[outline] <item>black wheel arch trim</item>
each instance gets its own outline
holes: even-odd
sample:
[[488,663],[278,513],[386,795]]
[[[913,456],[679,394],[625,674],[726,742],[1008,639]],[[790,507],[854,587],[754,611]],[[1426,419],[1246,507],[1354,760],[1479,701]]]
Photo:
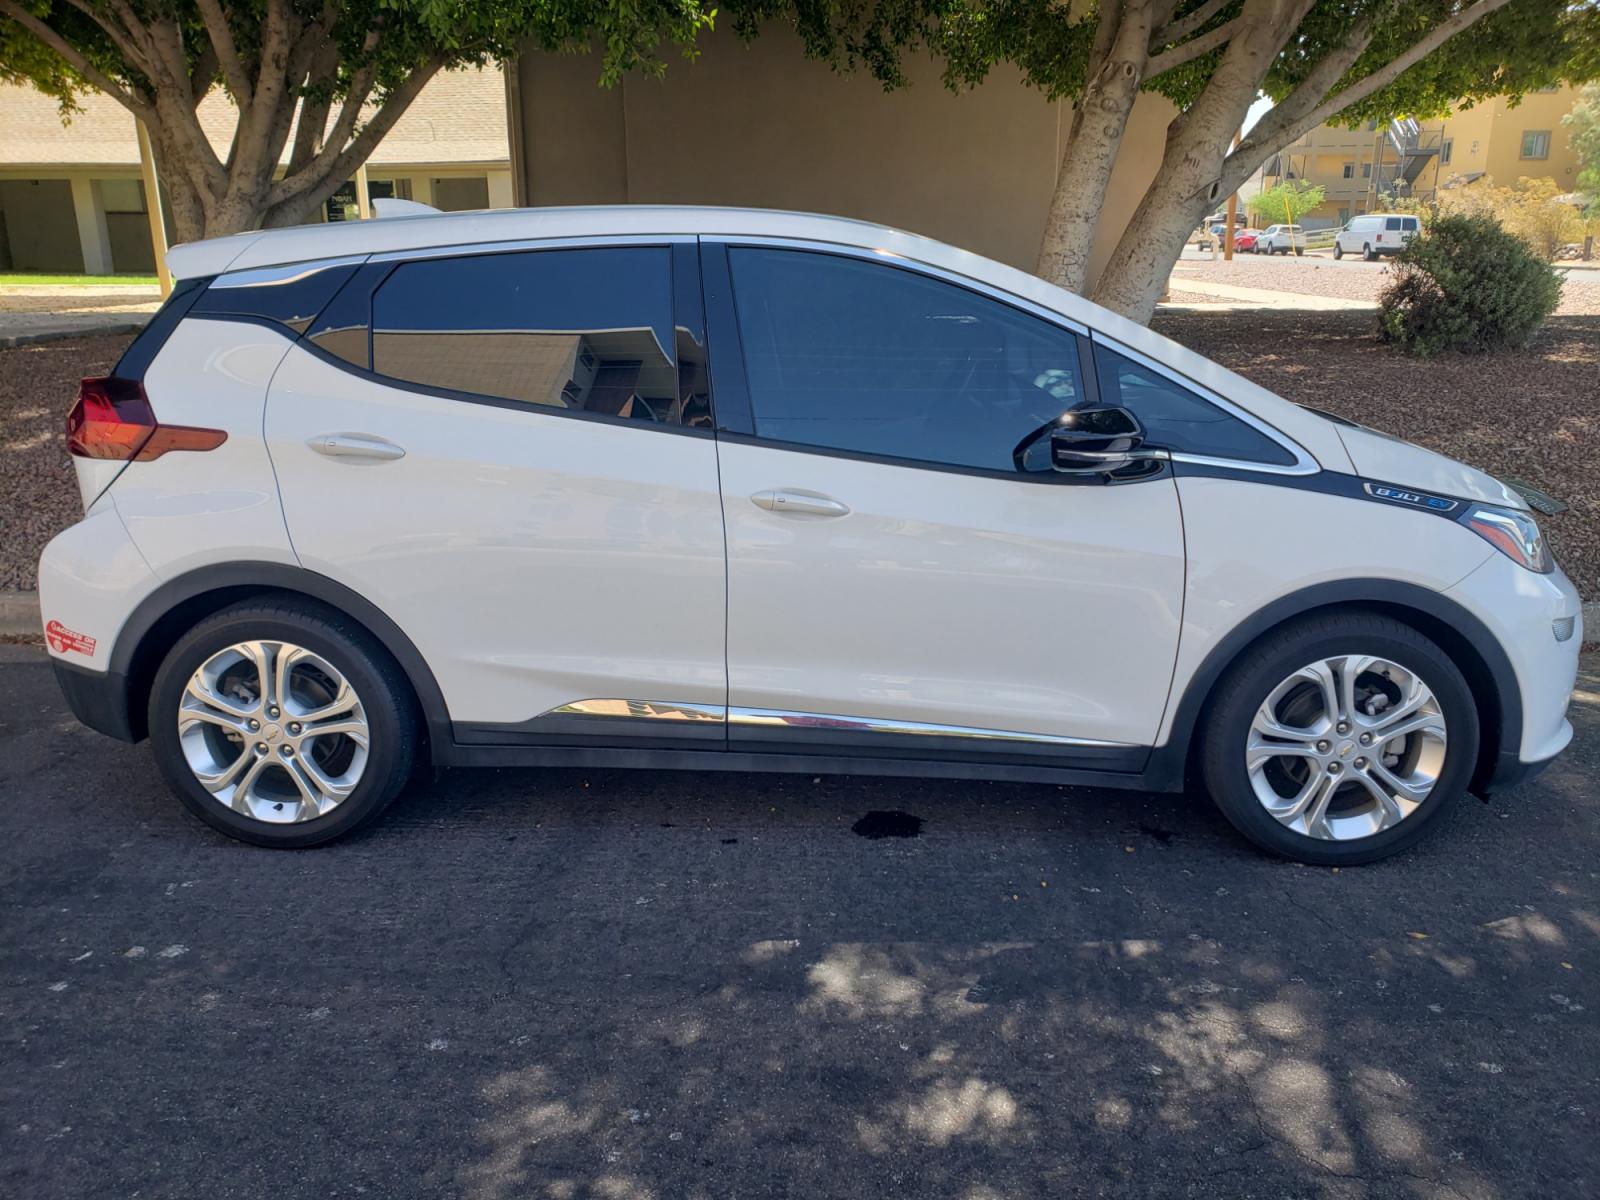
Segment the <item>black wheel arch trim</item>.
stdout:
[[[164,582],[138,604],[117,635],[109,663],[109,676],[127,681],[124,691],[126,707],[134,706],[133,688],[149,684],[147,679],[140,681],[138,654],[145,640],[161,621],[184,603],[214,592],[243,589],[297,593],[336,608],[363,626],[398,663],[411,685],[423,713],[432,748],[450,743],[451,725],[443,694],[428,664],[407,634],[384,612],[355,590],[313,570],[284,563],[250,562],[204,566]],[[141,714],[129,711],[129,723],[137,736],[143,736]]]
[[1167,742],[1153,750],[1145,775],[1153,790],[1180,790],[1184,785],[1193,739],[1215,685],[1240,654],[1268,631],[1296,618],[1330,606],[1396,608],[1417,612],[1451,631],[1476,654],[1494,682],[1497,728],[1485,724],[1478,762],[1473,778],[1474,790],[1482,790],[1501,755],[1517,756],[1521,741],[1523,718],[1521,698],[1516,672],[1500,643],[1480,620],[1445,594],[1419,585],[1381,578],[1358,578],[1317,584],[1280,597],[1238,623],[1210,651],[1184,686]]

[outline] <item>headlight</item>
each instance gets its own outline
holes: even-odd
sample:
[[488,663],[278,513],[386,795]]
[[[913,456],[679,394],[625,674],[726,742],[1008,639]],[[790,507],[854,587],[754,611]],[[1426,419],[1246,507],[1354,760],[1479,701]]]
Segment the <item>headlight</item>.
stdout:
[[1534,518],[1524,512],[1476,503],[1461,520],[1465,525],[1519,565],[1537,573],[1550,573],[1554,568],[1554,560]]

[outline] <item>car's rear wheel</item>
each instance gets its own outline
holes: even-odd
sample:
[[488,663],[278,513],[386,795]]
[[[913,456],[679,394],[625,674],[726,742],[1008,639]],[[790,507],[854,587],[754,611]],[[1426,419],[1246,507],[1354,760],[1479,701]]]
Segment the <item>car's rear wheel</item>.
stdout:
[[1355,611],[1311,618],[1284,628],[1247,651],[1219,685],[1208,719],[1202,752],[1205,781],[1215,801],[1236,828],[1260,847],[1298,861],[1327,865],[1350,865],[1374,861],[1407,848],[1427,833],[1464,794],[1477,758],[1479,730],[1476,708],[1463,674],[1436,644],[1410,627],[1375,613]]
[[335,611],[309,601],[288,599],[238,604],[202,622],[172,648],[156,674],[149,702],[149,729],[158,766],[180,799],[200,819],[235,838],[258,845],[291,848],[321,844],[351,831],[379,814],[402,790],[415,760],[419,726],[405,675],[369,634]]
[[1364,244],[1362,251],[1362,260],[1368,262],[1375,261],[1377,256],[1370,244]]

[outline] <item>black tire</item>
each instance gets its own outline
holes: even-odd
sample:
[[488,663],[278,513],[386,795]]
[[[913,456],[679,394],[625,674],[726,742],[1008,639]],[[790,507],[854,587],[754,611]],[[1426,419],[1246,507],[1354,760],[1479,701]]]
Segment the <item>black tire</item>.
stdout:
[[1370,244],[1363,244],[1362,259],[1367,262],[1376,261],[1377,255]]
[[[349,833],[378,816],[404,789],[418,756],[421,726],[413,693],[404,672],[369,633],[340,612],[313,601],[288,596],[242,602],[208,617],[177,642],[158,669],[150,694],[148,716],[152,748],[162,774],[184,805],[203,822],[240,841],[271,848],[300,848],[323,844]],[[284,641],[311,651],[341,673],[355,690],[367,719],[369,738],[366,761],[354,790],[327,813],[304,821],[280,824],[252,818],[227,806],[205,789],[189,766],[179,739],[176,716],[189,679],[211,656],[233,644],[255,639]]]
[[1343,253],[1342,248],[1336,240],[1333,250],[1333,258],[1337,261],[1342,259]]
[[[1458,668],[1435,643],[1407,625],[1369,611],[1348,610],[1303,619],[1282,627],[1248,648],[1226,672],[1211,699],[1202,733],[1201,762],[1206,787],[1230,823],[1250,841],[1275,855],[1310,864],[1342,866],[1369,863],[1403,851],[1437,827],[1464,795],[1477,761],[1479,744],[1478,714],[1468,684]],[[1437,699],[1449,733],[1444,762],[1432,790],[1416,809],[1397,824],[1369,836],[1342,841],[1315,838],[1283,826],[1263,806],[1252,788],[1244,751],[1255,713],[1274,688],[1306,664],[1341,654],[1370,654],[1387,658],[1419,676]]]

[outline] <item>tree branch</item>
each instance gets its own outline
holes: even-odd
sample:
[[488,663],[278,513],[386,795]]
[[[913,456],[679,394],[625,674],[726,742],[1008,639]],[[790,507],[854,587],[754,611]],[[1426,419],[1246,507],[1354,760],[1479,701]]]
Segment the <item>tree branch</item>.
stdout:
[[[423,88],[443,66],[444,58],[435,56],[411,72],[400,86],[390,93],[382,106],[346,147],[331,136],[323,148],[304,169],[275,183],[267,195],[268,211],[292,202],[324,180],[333,179],[341,182],[370,155],[378,142],[385,136]],[[341,112],[340,123],[343,124],[345,113]],[[352,102],[347,98],[346,110]]]
[[1457,34],[1506,5],[1511,0],[1478,0],[1474,4],[1433,27],[1426,36],[1388,64],[1329,98],[1296,123],[1300,128],[1295,137],[1391,83],[1400,75]]
[[201,47],[199,55],[190,72],[189,80],[190,96],[197,107],[211,89],[219,69],[219,61],[215,48],[209,40]]
[[85,58],[81,53],[40,19],[12,0],[0,0],[0,13],[15,21],[61,57],[89,83],[112,98],[139,118],[144,119],[153,114],[149,98],[136,86],[124,87],[114,82]]
[[1281,151],[1306,132],[1393,82],[1405,71],[1461,31],[1506,5],[1511,0],[1479,0],[1437,25],[1402,54],[1372,73],[1331,96],[1327,94],[1357,61],[1370,42],[1373,33],[1367,24],[1359,25],[1345,44],[1325,57],[1289,96],[1269,110],[1224,162],[1223,190],[1232,191],[1270,155]]
[[323,43],[309,68],[305,97],[301,105],[286,175],[298,174],[322,147],[328,115],[332,104],[331,89],[336,80],[339,56],[337,46],[331,43]]
[[241,111],[250,105],[253,93],[250,77],[238,53],[227,17],[218,0],[196,0],[211,45],[237,104]]
[[1146,70],[1146,79],[1153,79],[1166,72],[1220,48],[1233,38],[1240,25],[1240,18],[1236,17],[1225,24],[1153,56],[1149,59]]
[[1172,21],[1156,31],[1152,38],[1151,47],[1153,53],[1161,48],[1183,40],[1202,27],[1233,0],[1208,0],[1199,8],[1185,16]]
[[138,40],[133,31],[126,30],[106,15],[81,0],[67,0],[68,4],[89,18],[111,38],[128,62],[148,75],[152,73],[148,63],[148,47],[135,44]]

